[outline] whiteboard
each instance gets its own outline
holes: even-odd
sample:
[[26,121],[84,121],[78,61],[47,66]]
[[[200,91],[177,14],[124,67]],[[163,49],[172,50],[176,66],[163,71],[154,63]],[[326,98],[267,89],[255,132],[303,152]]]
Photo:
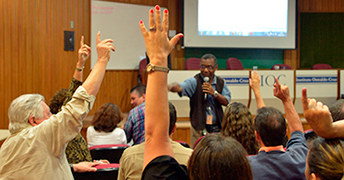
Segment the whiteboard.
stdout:
[[137,5],[122,3],[101,1],[91,0],[91,46],[92,50],[91,57],[91,68],[93,68],[97,60],[96,41],[96,35],[99,30],[101,33],[101,40],[109,38],[113,39],[116,48],[116,52],[111,52],[111,58],[107,66],[107,69],[138,69],[139,63],[145,56],[145,46],[142,34],[139,25],[139,21],[143,20],[147,28],[149,24],[148,12],[154,6]]

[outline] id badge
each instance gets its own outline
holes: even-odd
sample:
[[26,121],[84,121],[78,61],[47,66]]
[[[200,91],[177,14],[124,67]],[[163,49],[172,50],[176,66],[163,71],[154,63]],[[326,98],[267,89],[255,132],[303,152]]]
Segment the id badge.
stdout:
[[213,116],[211,115],[207,115],[206,122],[207,125],[212,125],[213,123]]

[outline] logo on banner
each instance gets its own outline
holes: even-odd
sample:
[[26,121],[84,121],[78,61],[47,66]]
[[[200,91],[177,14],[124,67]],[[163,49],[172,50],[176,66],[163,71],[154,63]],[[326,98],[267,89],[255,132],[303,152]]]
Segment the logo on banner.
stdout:
[[222,77],[225,81],[226,85],[248,85],[249,83],[249,78],[247,77]]
[[337,83],[337,77],[335,76],[300,76],[296,77],[296,83]]

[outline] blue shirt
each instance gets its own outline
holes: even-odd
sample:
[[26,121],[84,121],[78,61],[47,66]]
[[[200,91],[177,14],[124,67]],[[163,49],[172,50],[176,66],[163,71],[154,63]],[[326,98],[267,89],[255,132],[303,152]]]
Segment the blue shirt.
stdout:
[[145,102],[134,108],[129,112],[127,120],[124,126],[124,130],[126,134],[127,140],[127,142],[130,142],[132,138],[135,146],[136,143],[137,144],[139,144],[145,141],[145,136],[144,138],[145,132],[144,126],[145,114]]
[[295,131],[291,133],[291,137],[288,141],[287,146],[287,151],[278,151],[280,150],[265,152],[267,151],[260,151],[257,155],[251,156],[247,156],[251,166],[254,180],[266,179],[303,180],[307,180],[304,173],[306,164],[306,157],[308,152],[308,148],[306,142],[303,132],[299,131]]
[[[197,86],[197,81],[195,77],[192,77],[179,84],[182,89],[182,93],[178,93],[180,97],[183,96],[187,96],[190,98],[193,96],[196,90]],[[207,110],[207,115],[212,115],[213,117],[213,122],[214,124],[217,120],[215,111],[215,97],[211,96],[213,95],[208,94],[207,97],[208,101]],[[231,93],[229,89],[226,84],[224,84],[221,95],[223,95],[228,101],[230,104],[231,97]],[[211,84],[212,88],[215,90],[216,90],[216,86],[217,80],[216,76],[214,74],[214,78],[212,83]]]

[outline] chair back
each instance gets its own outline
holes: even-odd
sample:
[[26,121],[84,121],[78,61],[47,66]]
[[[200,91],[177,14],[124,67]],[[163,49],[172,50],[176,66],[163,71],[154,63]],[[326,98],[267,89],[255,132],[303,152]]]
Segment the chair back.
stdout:
[[292,69],[289,65],[285,64],[276,64],[272,66],[271,70],[279,70]]
[[241,61],[239,59],[232,57],[230,58],[228,58],[226,62],[226,69],[229,70],[243,70],[244,68]]
[[196,141],[193,146],[193,149],[195,149],[195,148],[200,141],[206,136],[204,135],[202,136],[196,140]]
[[183,146],[187,148],[191,148],[190,147],[187,142],[183,141],[175,141],[181,144]]
[[313,129],[309,129],[309,130],[304,131],[304,136],[306,140],[313,140],[319,136],[314,132],[314,130]]
[[141,84],[142,83],[142,79],[143,73],[146,68],[147,63],[147,59],[145,58],[141,60],[139,64],[139,70],[138,79],[138,83]]
[[192,57],[190,58],[189,58],[185,61],[185,65],[184,69],[187,70],[199,70],[200,68],[200,61],[202,61],[198,58]]
[[104,180],[116,180],[118,176],[119,166],[119,164],[117,163],[114,163],[110,164],[101,164],[94,167],[98,168],[96,172],[87,172],[81,173],[73,172],[74,179],[77,180],[95,180],[99,179]]
[[312,69],[315,70],[328,69],[332,69],[332,66],[328,64],[316,64],[312,66]]
[[141,60],[139,64],[139,74],[142,74],[143,72],[146,68],[147,63],[147,59],[145,58]]
[[106,144],[104,145],[99,145],[93,146],[89,148],[93,160],[107,159],[110,163],[119,163],[119,161],[125,149],[129,147],[129,145],[123,144]]

